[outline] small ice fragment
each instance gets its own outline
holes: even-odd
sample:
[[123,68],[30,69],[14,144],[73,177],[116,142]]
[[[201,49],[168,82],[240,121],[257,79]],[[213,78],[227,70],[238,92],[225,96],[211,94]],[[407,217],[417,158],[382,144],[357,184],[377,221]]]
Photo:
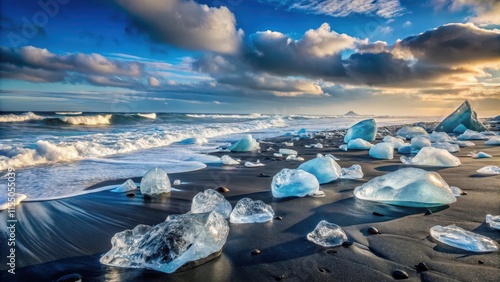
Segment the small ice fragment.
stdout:
[[175,181],[174,179],[173,185],[181,185],[181,180],[177,179]]
[[238,201],[230,215],[230,222],[235,224],[250,223],[255,223],[266,222],[272,220],[274,216],[274,212],[271,206],[266,204],[259,200],[254,201],[249,198],[244,198]]
[[318,191],[318,192],[312,195],[312,197],[325,197],[325,195],[324,191]]
[[411,139],[415,137],[416,136],[422,135],[426,135],[428,134],[424,128],[417,126],[411,127],[405,126],[397,131],[397,135],[400,136],[401,136],[407,139]]
[[295,155],[288,155],[286,159],[286,161],[304,161],[304,158],[302,157],[298,157]]
[[363,178],[364,174],[363,174],[361,166],[359,164],[355,164],[348,168],[342,168],[340,178],[343,179],[359,179]]
[[455,186],[450,186],[451,190],[452,190],[453,194],[456,198],[459,198],[463,193],[463,191],[459,188]]
[[436,166],[437,167],[453,167],[461,165],[460,159],[452,155],[447,151],[442,149],[438,149],[433,147],[424,147],[419,151],[417,155],[413,157],[409,157],[401,156],[401,162],[408,165]]
[[440,149],[442,149],[446,150],[451,153],[458,152],[460,151],[459,145],[455,144],[452,144],[448,142],[437,142],[432,144],[432,147]]
[[339,149],[343,151],[347,151],[348,150],[348,146],[345,144],[342,145],[341,146],[340,144]]
[[291,149],[287,149],[281,148],[280,150],[279,148],[279,153],[285,155],[298,155],[297,151]]
[[333,158],[327,157],[320,158],[315,158],[308,161],[300,165],[298,168],[308,172],[314,175],[317,179],[320,184],[328,183],[337,179],[341,174],[341,168],[338,164]]
[[471,157],[476,159],[483,158],[492,158],[492,156],[484,152],[476,152],[474,151],[470,153],[469,152],[468,156],[472,156]]
[[486,222],[490,227],[491,228],[495,229],[500,230],[500,215],[492,216],[494,215],[488,214],[486,216]]
[[283,154],[279,153],[274,153],[273,156],[276,157],[280,158],[283,157]]
[[348,130],[345,136],[344,137],[344,143],[349,143],[351,140],[358,139],[358,138],[367,141],[371,141],[375,140],[376,133],[377,131],[377,127],[376,123],[374,119],[367,119],[359,122],[354,125],[350,128]]
[[264,164],[260,163],[260,160],[255,161],[257,162],[252,162],[248,161],[244,163],[246,164],[243,164],[247,167],[257,167],[264,166]]
[[483,174],[493,175],[500,174],[500,167],[498,166],[493,165],[489,165],[481,168],[476,171],[477,172]]
[[240,162],[235,160],[236,159],[234,159],[227,155],[223,155],[222,157],[221,155],[221,160],[224,165],[236,165],[240,164]]
[[323,145],[320,143],[316,143],[318,144],[305,145],[306,148],[323,148]]
[[316,194],[319,190],[319,183],[316,177],[312,174],[301,169],[292,169],[284,168],[278,173],[273,177],[272,184],[272,193],[274,197],[279,198],[294,196],[301,197],[308,196]]
[[491,138],[483,144],[487,145],[496,145],[496,146],[500,145],[500,136],[494,136],[496,137],[491,137]]
[[307,235],[307,239],[312,242],[319,245],[326,247],[333,247],[342,245],[347,240],[347,236],[340,226],[333,223],[328,222],[322,219],[317,225],[315,229]]
[[360,138],[358,138],[356,139],[350,140],[347,146],[348,149],[361,150],[366,150],[370,149],[373,145],[367,141],[364,140]]
[[411,139],[411,146],[413,150],[419,150],[425,147],[427,147],[431,146],[431,142],[429,138],[425,138],[428,136],[417,136]]
[[394,151],[394,145],[391,143],[387,142],[384,142],[376,144],[369,149],[369,154],[372,158],[379,159],[393,159]]
[[27,195],[19,193],[15,193],[14,199],[16,199],[13,202],[9,200],[11,199],[8,199],[13,197],[8,197],[8,195],[0,195],[0,210],[6,210],[13,205],[16,206],[20,204],[21,202],[27,198]]
[[226,220],[230,216],[232,209],[231,204],[221,194],[216,191],[212,189],[208,189],[203,192],[201,192],[194,196],[191,206],[191,213],[205,213],[214,211],[222,215]]
[[148,171],[141,179],[140,188],[141,193],[145,195],[152,195],[164,193],[167,193],[171,191],[171,186],[169,178],[166,172],[160,168],[153,168]]
[[269,151],[274,151],[274,148],[270,147],[266,150]]
[[445,244],[461,249],[474,252],[493,252],[498,250],[498,247],[495,241],[485,236],[480,235],[463,229],[455,225],[444,226],[437,225],[430,229],[431,236],[435,239]]
[[300,128],[302,129],[298,130],[296,134],[298,135],[303,134],[305,134],[307,132],[305,128]]
[[336,157],[331,154],[327,154],[326,156],[325,154],[325,157],[329,157],[336,161],[340,160],[340,159]]
[[454,141],[454,143],[458,145],[460,147],[466,147],[475,146],[475,144],[473,142],[469,141]]
[[289,147],[294,146],[294,143],[292,142],[283,142],[284,145]]
[[122,184],[111,190],[111,192],[126,192],[136,190],[137,188],[136,184],[134,183],[132,179],[129,179]]
[[484,140],[489,139],[488,137],[483,135],[480,133],[479,132],[468,129],[465,132],[457,137],[458,140]]
[[260,146],[258,142],[251,136],[253,135],[248,134],[228,148],[230,151],[235,152],[248,152],[253,151],[260,150]]
[[406,145],[404,146],[403,146],[398,149],[398,153],[401,154],[410,154],[412,153],[412,149],[410,145]]

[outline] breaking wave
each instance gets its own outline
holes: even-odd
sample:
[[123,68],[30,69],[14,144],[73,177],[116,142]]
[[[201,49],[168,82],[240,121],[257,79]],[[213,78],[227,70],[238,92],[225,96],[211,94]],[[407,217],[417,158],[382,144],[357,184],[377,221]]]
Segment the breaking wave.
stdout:
[[45,118],[44,117],[37,115],[32,112],[28,112],[23,114],[18,115],[12,114],[4,115],[0,115],[0,122],[21,122],[35,120],[42,120]]

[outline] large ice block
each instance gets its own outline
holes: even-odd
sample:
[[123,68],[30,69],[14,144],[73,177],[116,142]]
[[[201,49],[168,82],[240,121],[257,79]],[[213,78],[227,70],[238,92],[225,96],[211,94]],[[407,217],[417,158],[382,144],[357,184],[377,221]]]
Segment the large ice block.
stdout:
[[316,177],[312,174],[308,172],[301,169],[292,169],[284,168],[277,174],[273,177],[272,184],[272,193],[274,197],[279,198],[295,196],[299,197],[310,196],[319,193],[319,183]]
[[155,226],[139,225],[132,230],[125,230],[114,235],[111,241],[113,247],[101,257],[100,262],[106,265],[119,267],[151,269],[167,273],[172,273],[188,262],[200,260],[220,251],[225,243],[229,232],[229,227],[227,222],[220,213],[213,212],[200,214],[186,214],[168,217],[166,221]]
[[465,230],[455,225],[443,226],[438,225],[434,226],[430,229],[430,233],[433,238],[447,245],[457,248],[473,252],[493,252],[498,250],[498,247],[495,241],[485,236]]
[[114,192],[124,192],[133,191],[137,189],[137,187],[135,183],[134,183],[132,179],[129,179],[122,184],[111,190],[109,191]]
[[360,138],[355,138],[357,139],[350,140],[347,146],[348,149],[359,150],[367,150],[369,149],[374,145],[364,140]]
[[345,136],[344,137],[344,143],[348,143],[351,140],[359,138],[370,142],[374,140],[377,132],[377,127],[376,123],[374,119],[367,119],[359,122],[354,125],[350,128],[348,130]]
[[405,126],[397,131],[397,135],[400,136],[404,137],[407,139],[411,139],[416,136],[422,135],[426,135],[428,134],[424,128],[417,126],[411,127]]
[[228,148],[230,151],[235,152],[248,152],[253,151],[260,150],[260,146],[258,142],[251,136],[253,135],[248,134]]
[[208,189],[203,192],[201,192],[194,196],[191,206],[191,213],[205,213],[214,211],[217,212],[227,219],[230,215],[232,210],[231,204],[221,194],[216,191],[212,189]]
[[391,143],[387,142],[384,142],[376,144],[369,149],[369,154],[372,158],[379,159],[393,159],[394,151],[394,145]]
[[430,147],[425,147],[420,150],[416,156],[412,157],[401,156],[400,160],[403,163],[409,165],[433,166],[440,167],[453,167],[461,165],[460,159],[450,154],[447,150]]
[[235,224],[250,223],[257,223],[266,222],[272,220],[274,216],[274,212],[271,206],[266,204],[258,199],[254,201],[249,198],[244,198],[238,201],[230,215],[230,222]]
[[319,245],[326,247],[333,247],[342,245],[347,240],[347,236],[340,226],[333,223],[328,222],[322,219],[317,225],[315,229],[311,232],[307,234],[307,239],[312,242]]
[[392,143],[395,149],[398,149],[406,145],[403,139],[396,137],[390,136],[386,136],[383,138],[383,142],[387,142]]
[[430,207],[446,205],[454,203],[456,199],[450,187],[442,177],[437,172],[428,172],[422,169],[414,168],[404,168],[393,172],[374,178],[361,186],[354,188],[354,195],[359,199],[386,203],[395,205],[415,207]]
[[342,168],[342,175],[339,177],[342,179],[359,179],[363,178],[364,174],[363,174],[361,166],[359,164],[355,164],[348,168]]
[[300,165],[298,168],[308,172],[314,175],[317,179],[320,184],[328,183],[337,179],[341,174],[341,168],[338,164],[333,158],[329,157],[322,157],[318,158],[314,158]]
[[468,101],[469,100],[465,100],[462,105],[461,105],[451,114],[446,118],[436,127],[435,131],[448,132],[453,132],[455,128],[461,124],[465,126],[466,128],[477,131],[485,131],[486,129],[484,125],[477,119],[477,115]]
[[140,188],[141,193],[147,195],[152,195],[164,193],[167,193],[171,191],[171,186],[169,178],[166,172],[160,168],[153,168],[148,171],[141,179]]

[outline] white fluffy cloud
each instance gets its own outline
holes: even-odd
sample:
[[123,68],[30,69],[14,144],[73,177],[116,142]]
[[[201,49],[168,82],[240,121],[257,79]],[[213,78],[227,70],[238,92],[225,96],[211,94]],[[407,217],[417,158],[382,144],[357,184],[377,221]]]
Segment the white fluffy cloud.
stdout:
[[149,77],[148,82],[149,86],[154,87],[158,87],[160,84],[159,80],[157,78],[153,77]]
[[117,5],[127,12],[131,18],[133,23],[141,30],[149,34],[153,40],[170,44],[183,48],[194,50],[202,50],[213,51],[223,53],[233,53],[239,50],[243,33],[242,29],[236,30],[236,18],[229,9],[223,6],[217,8],[197,3],[192,0],[143,0],[139,1],[131,0],[113,0]]

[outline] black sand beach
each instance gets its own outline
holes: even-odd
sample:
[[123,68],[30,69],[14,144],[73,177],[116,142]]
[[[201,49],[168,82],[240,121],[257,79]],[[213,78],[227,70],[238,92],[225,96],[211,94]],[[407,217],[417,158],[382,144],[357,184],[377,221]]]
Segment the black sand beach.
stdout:
[[[477,146],[463,148],[456,154],[462,162],[462,166],[451,168],[421,167],[430,171],[437,171],[450,185],[457,186],[467,193],[451,205],[432,209],[432,214],[425,215],[427,208],[407,208],[359,200],[353,197],[354,188],[376,177],[406,166],[401,163],[396,152],[393,160],[376,160],[369,157],[367,151],[340,151],[341,133],[332,139],[301,139],[291,147],[307,160],[315,157],[317,153],[330,153],[339,158],[341,168],[360,163],[365,176],[358,180],[339,180],[320,186],[326,197],[315,197],[276,199],[271,194],[271,178],[284,167],[295,168],[301,163],[292,161],[276,160],[273,155],[289,137],[273,138],[261,144],[261,153],[229,153],[231,157],[252,161],[260,160],[266,166],[254,168],[213,165],[198,171],[169,175],[171,181],[179,178],[183,183],[166,198],[147,200],[137,191],[136,197],[128,197],[123,193],[104,191],[59,200],[23,203],[16,208],[18,223],[16,232],[17,252],[16,276],[6,272],[6,255],[1,256],[0,281],[53,281],[67,274],[79,273],[85,281],[365,281],[394,281],[393,272],[398,269],[409,274],[407,281],[500,281],[500,253],[475,253],[449,247],[432,239],[428,230],[433,226],[455,224],[463,228],[489,237],[500,243],[500,231],[489,228],[485,222],[486,214],[500,215],[500,176],[483,176],[476,173],[477,169],[487,165],[499,165],[500,151],[499,146],[485,146],[483,141],[473,141]],[[169,215],[188,212],[194,195],[201,191],[220,186],[229,187],[229,192],[223,194],[234,206],[239,199],[247,197],[270,204],[281,220],[275,218],[272,222],[249,224],[230,224],[230,232],[221,256],[198,267],[184,272],[168,274],[144,270],[123,269],[101,265],[98,258],[111,247],[111,237],[116,233],[140,224],[159,224]],[[306,236],[322,219],[342,226],[353,245],[344,247],[324,248],[306,240]],[[466,155],[472,151],[482,151],[492,155],[490,159],[473,159]],[[321,149],[308,149],[303,146],[319,142],[329,145]],[[370,235],[366,230],[373,225],[382,234]],[[426,271],[419,271],[414,266],[422,262],[430,268]],[[6,223],[6,212],[0,212],[0,222]],[[99,185],[120,184],[125,180],[121,179]],[[6,244],[1,244],[1,254],[7,254]],[[255,249],[262,251],[257,256],[250,253]],[[258,177],[261,172],[272,177]],[[270,146],[276,151],[265,151]],[[228,153],[214,153],[219,156]],[[140,182],[140,176],[133,181]]]

